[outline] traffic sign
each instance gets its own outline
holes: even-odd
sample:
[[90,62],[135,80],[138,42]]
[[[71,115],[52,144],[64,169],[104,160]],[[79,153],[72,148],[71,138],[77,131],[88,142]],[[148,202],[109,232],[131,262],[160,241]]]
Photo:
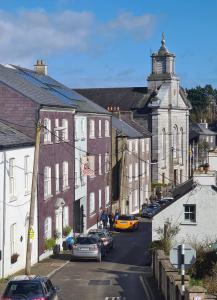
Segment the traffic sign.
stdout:
[[34,239],[35,235],[35,233],[33,229],[34,228],[30,228],[28,234],[30,239]]
[[[185,244],[184,247],[184,253],[185,251],[184,260],[184,264],[186,269],[190,268],[193,263],[195,262],[196,258],[196,251],[189,245]],[[171,249],[170,252],[170,261],[172,265],[176,268],[180,269],[181,265],[181,245],[177,245]]]

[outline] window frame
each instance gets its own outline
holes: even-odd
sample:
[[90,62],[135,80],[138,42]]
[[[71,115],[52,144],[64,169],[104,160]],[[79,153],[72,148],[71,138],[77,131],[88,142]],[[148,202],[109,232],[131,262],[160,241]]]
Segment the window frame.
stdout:
[[30,192],[31,190],[30,186],[32,185],[30,185],[31,179],[31,174],[29,169],[30,161],[30,157],[29,155],[25,155],[24,158],[24,184],[25,194],[31,193]]
[[49,166],[45,166],[44,169],[44,199],[50,198],[52,195],[51,178],[51,167]]
[[16,195],[16,183],[15,166],[15,158],[10,158],[9,161],[9,192],[10,198],[14,198]]
[[59,170],[60,169],[59,167],[59,163],[56,163],[55,166],[55,191],[57,195],[60,191],[60,179],[59,172],[60,174]]
[[105,137],[110,137],[110,124],[109,120],[105,120],[105,125],[104,123],[105,129]]
[[110,187],[108,184],[105,188],[105,203],[106,207],[109,206],[110,202]]
[[[184,222],[189,223],[196,223],[196,204],[185,204],[183,205],[184,209]],[[189,217],[190,218],[186,218],[186,213]],[[189,208],[189,211],[186,211],[186,208]],[[191,218],[191,215],[195,216],[193,217],[195,218]],[[191,208],[193,208],[193,211],[190,211]]]
[[98,120],[98,137],[101,138],[102,138],[102,120]]
[[44,144],[50,143],[52,142],[51,137],[51,118],[50,120],[47,116],[46,119],[45,117],[43,121],[44,129]]
[[95,198],[95,193],[93,192],[92,191],[89,195],[89,215],[94,215],[96,211]]
[[65,190],[69,188],[69,166],[68,161],[63,161],[62,167],[63,181],[63,190]]
[[95,120],[91,119],[89,121],[89,138],[91,139],[95,139]]
[[105,155],[105,173],[109,173],[110,169],[110,156],[108,152],[106,152]]
[[69,132],[68,128],[69,130],[68,120],[66,119],[62,119],[62,128],[63,126],[62,133],[62,141],[69,141],[69,134],[68,130]]

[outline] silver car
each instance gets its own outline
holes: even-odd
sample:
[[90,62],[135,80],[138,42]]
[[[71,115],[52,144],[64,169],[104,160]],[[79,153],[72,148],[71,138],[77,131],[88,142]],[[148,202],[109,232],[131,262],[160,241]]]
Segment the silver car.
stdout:
[[78,236],[72,249],[72,260],[75,259],[95,259],[100,262],[101,262],[102,258],[106,254],[106,250],[104,245],[101,239],[97,236],[90,236],[86,235],[84,236]]
[[103,242],[104,245],[106,249],[106,251],[112,250],[114,246],[114,243],[113,238],[107,229],[91,229],[88,233],[88,235],[99,236]]

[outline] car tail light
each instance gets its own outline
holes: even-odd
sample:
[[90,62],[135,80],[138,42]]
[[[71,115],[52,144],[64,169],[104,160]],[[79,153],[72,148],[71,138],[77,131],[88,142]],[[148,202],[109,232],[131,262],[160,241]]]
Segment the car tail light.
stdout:
[[93,250],[97,250],[98,248],[99,247],[95,244],[93,245],[91,245],[90,249]]

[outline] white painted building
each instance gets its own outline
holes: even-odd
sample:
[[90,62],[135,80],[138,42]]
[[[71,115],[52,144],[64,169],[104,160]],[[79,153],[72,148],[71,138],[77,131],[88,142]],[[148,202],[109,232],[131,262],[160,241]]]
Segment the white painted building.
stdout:
[[74,231],[78,233],[81,232],[86,232],[87,228],[87,217],[86,219],[87,213],[87,176],[83,176],[81,171],[82,159],[86,157],[87,149],[87,116],[80,114],[76,114],[74,118],[75,126],[74,125],[75,131],[75,200],[73,209],[74,213],[73,219],[74,221]]
[[158,240],[159,236],[156,231],[159,227],[164,228],[165,221],[169,220],[172,225],[178,225],[180,230],[175,238],[174,243],[179,243],[183,242],[187,243],[196,241],[200,243],[207,241],[209,242],[217,240],[217,220],[216,216],[217,208],[217,188],[214,184],[213,186],[215,175],[212,181],[200,180],[196,178],[192,182],[191,186],[186,189],[185,184],[179,189],[182,191],[182,195],[178,196],[176,200],[153,217],[152,224],[152,240]]
[[[0,268],[0,277],[5,277],[18,271],[25,267],[26,253],[29,211],[30,207],[31,187],[34,153],[34,145],[32,140],[23,134],[9,127],[2,123],[0,123],[0,204],[0,249],[1,253]],[[36,263],[38,259],[37,224],[37,205],[36,203],[35,218],[35,223],[33,227],[34,232],[34,236],[32,248],[32,264]]]

